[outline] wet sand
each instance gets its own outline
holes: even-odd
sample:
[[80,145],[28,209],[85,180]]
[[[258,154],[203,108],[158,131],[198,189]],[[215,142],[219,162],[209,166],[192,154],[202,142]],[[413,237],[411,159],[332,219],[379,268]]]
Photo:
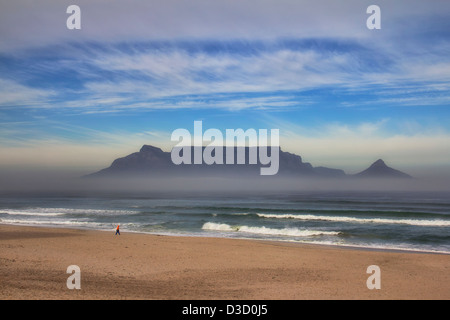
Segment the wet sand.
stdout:
[[[280,242],[194,237],[181,237],[128,233],[124,230],[120,236],[115,236],[113,231],[108,232],[102,231],[0,225],[0,299],[149,299],[188,300],[208,299],[242,300],[344,299],[450,299],[450,255],[366,250],[327,246],[305,245]],[[68,290],[66,283],[70,275],[66,272],[69,265],[77,265],[81,271],[81,290]],[[366,282],[370,275],[365,272],[370,265],[379,265],[381,289],[368,290]]]

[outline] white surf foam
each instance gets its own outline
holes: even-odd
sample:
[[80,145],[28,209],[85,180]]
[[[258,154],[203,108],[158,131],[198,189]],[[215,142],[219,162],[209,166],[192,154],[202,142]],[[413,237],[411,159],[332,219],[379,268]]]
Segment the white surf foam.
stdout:
[[301,237],[305,237],[325,235],[339,235],[339,232],[332,231],[310,230],[304,230],[296,228],[287,228],[279,229],[263,227],[239,226],[233,226],[226,224],[215,223],[211,222],[206,222],[202,227],[203,230],[227,231],[242,232],[256,234],[269,235],[286,236]]
[[14,215],[37,216],[59,216],[69,214],[82,214],[105,215],[123,215],[136,213],[135,211],[121,210],[82,209],[66,208],[31,208],[27,209],[8,209],[0,210],[1,213],[5,213],[9,215]]
[[432,226],[439,227],[450,226],[450,221],[444,220],[408,219],[397,219],[375,218],[360,218],[341,216],[331,216],[313,215],[279,214],[256,214],[260,217],[264,218],[287,219],[312,220],[341,222],[364,223],[393,224],[404,224],[416,226]]
[[62,226],[89,226],[96,227],[103,226],[103,225],[98,223],[86,221],[73,221],[51,220],[47,220],[43,219],[39,220],[32,220],[26,219],[28,220],[12,219],[2,219],[2,223],[9,224],[20,224],[31,225]]

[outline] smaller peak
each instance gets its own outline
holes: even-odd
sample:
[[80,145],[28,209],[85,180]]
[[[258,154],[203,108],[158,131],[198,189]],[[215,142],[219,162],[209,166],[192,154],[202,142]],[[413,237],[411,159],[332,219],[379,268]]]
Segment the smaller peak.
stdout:
[[373,163],[372,166],[387,166],[383,160],[381,159],[379,159]]

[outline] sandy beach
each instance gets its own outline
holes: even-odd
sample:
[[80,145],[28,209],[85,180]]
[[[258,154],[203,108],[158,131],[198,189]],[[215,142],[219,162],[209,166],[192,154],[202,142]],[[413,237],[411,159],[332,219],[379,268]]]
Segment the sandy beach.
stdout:
[[[450,255],[378,251],[277,242],[211,238],[163,236],[123,232],[119,237],[112,232],[85,230],[0,225],[0,299],[168,299],[172,300],[199,299],[271,299],[291,300],[296,299],[450,299]],[[69,275],[66,271],[69,265],[78,265],[81,271],[81,290],[68,290],[66,283]],[[366,272],[369,265],[379,265],[381,289],[368,290],[366,283],[369,276]]]

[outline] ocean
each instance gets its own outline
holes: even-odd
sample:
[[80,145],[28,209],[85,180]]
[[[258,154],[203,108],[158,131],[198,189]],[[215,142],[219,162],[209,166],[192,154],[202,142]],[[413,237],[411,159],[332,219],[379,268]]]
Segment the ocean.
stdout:
[[192,236],[284,241],[297,243],[320,244],[374,249],[419,251],[450,254],[450,193],[352,192],[299,192],[291,194],[275,194],[228,196],[169,196],[153,194],[147,195],[66,195],[56,196],[40,195],[0,196],[0,222],[5,224],[80,228],[110,231],[113,237],[116,225],[120,224],[122,236],[128,232],[134,232],[178,236]]

